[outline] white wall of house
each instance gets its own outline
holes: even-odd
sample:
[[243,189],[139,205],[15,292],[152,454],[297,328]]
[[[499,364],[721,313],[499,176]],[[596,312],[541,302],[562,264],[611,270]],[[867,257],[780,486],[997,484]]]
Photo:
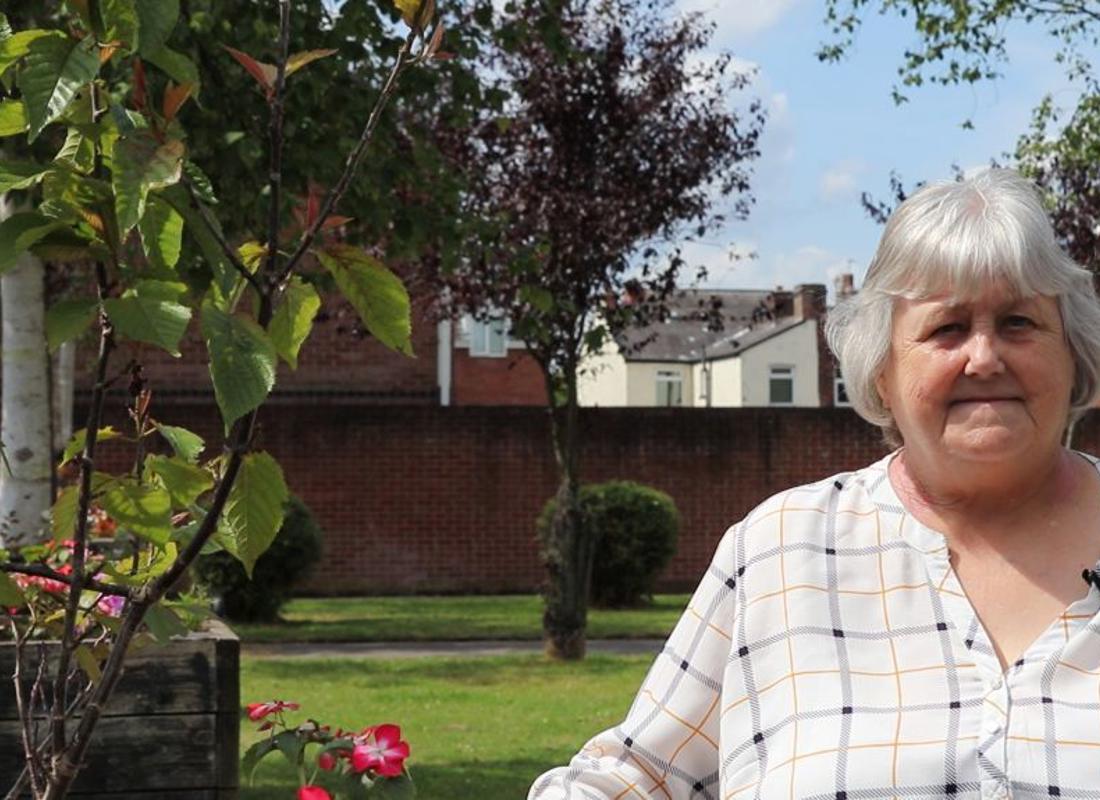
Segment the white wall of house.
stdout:
[[600,353],[592,355],[586,360],[578,377],[578,401],[581,406],[594,406],[615,407],[627,405],[628,366],[616,342],[612,341],[605,345]]
[[675,362],[631,362],[628,366],[628,375],[626,404],[630,406],[656,406],[664,404],[658,402],[658,383],[659,373],[671,373],[680,376],[680,390],[682,401],[679,407],[692,407],[695,403],[696,393],[692,364]]
[[793,369],[793,401],[790,405],[800,407],[816,407],[820,405],[818,381],[817,321],[810,319],[746,350],[737,360],[741,362],[741,406],[771,406],[769,400],[769,380],[772,367],[789,367]]
[[742,405],[742,365],[741,358],[727,358],[711,362],[713,394],[712,407],[738,407]]

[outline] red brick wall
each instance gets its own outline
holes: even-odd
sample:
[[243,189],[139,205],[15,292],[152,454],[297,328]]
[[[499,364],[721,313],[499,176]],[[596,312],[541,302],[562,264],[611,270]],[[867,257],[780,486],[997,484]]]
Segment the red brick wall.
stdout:
[[544,376],[536,361],[523,350],[509,350],[507,357],[471,357],[466,349],[454,349],[452,401],[453,405],[496,406],[523,405],[545,405],[547,401]]
[[[543,579],[532,522],[557,483],[545,410],[527,407],[438,408],[294,402],[269,406],[261,414],[257,446],[271,451],[282,464],[291,488],[311,506],[325,531],[325,558],[305,589],[318,593],[469,592],[532,591]],[[690,589],[698,580],[723,532],[763,499],[779,490],[869,463],[884,452],[877,434],[848,409],[598,409],[582,409],[583,479],[590,482],[622,477],[650,484],[671,494],[683,516],[678,552],[662,579],[664,588]],[[155,411],[164,422],[191,427],[207,436],[212,447],[220,437],[216,414],[206,405],[162,404]],[[1100,428],[1092,418],[1078,428],[1078,448],[1097,453]]]

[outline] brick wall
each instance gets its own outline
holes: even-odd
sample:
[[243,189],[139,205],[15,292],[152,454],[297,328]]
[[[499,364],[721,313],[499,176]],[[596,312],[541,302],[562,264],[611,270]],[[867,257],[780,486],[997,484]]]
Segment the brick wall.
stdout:
[[506,357],[471,357],[466,349],[453,350],[453,378],[452,403],[459,406],[474,405],[480,406],[545,405],[547,401],[544,376],[536,361],[523,350],[510,349]]
[[[364,405],[318,400],[312,403],[281,401],[262,410],[257,446],[271,451],[283,465],[290,487],[314,509],[326,534],[324,561],[305,589],[317,593],[466,592],[532,591],[543,579],[533,532],[533,520],[557,484],[545,410],[527,407],[425,407]],[[683,519],[678,552],[662,579],[663,588],[686,589],[695,586],[723,532],[764,498],[780,490],[869,463],[885,452],[875,432],[848,409],[713,409],[583,408],[583,479],[590,482],[622,477],[651,484],[673,495]],[[162,401],[156,411],[162,421],[196,429],[214,446],[220,436],[216,413],[204,404],[165,405]],[[1078,448],[1097,453],[1100,428],[1092,418],[1078,427]],[[120,462],[124,455],[113,442],[108,444]]]

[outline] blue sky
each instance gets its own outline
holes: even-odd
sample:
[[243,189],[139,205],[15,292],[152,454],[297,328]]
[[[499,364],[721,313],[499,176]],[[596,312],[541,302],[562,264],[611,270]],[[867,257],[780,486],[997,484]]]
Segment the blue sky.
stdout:
[[[759,69],[752,92],[763,100],[769,114],[753,187],[757,203],[748,221],[731,224],[728,229],[684,250],[692,263],[706,263],[711,276],[705,285],[716,288],[771,288],[805,282],[831,283],[835,274],[851,270],[860,284],[881,229],[867,218],[858,201],[861,190],[888,200],[889,172],[895,169],[909,186],[917,181],[950,178],[952,163],[975,168],[1014,149],[1017,137],[1027,129],[1032,109],[1048,91],[1060,105],[1072,105],[1076,93],[1052,58],[1057,44],[1040,29],[1020,25],[1009,31],[1010,60],[1000,81],[964,87],[925,86],[909,91],[910,102],[896,107],[890,96],[901,54],[917,40],[905,20],[872,16],[867,20],[849,57],[841,64],[820,64],[814,54],[827,35],[821,0],[677,0],[681,9],[705,11],[719,26],[714,44]],[[729,251],[755,251],[757,258],[730,262]],[[974,131],[960,127],[965,118],[973,121]]]

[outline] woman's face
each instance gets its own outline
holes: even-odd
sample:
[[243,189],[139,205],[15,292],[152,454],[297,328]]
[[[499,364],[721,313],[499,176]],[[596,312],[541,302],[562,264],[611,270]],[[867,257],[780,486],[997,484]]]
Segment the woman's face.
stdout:
[[1056,446],[1060,441],[1067,418],[1075,370],[1056,301],[1049,296],[1016,297],[1002,285],[996,285],[974,301],[961,301],[948,295],[925,300],[895,300],[891,347],[886,367],[875,383],[901,434],[907,451],[917,451],[926,458],[995,461],[1040,453],[1036,448]]

